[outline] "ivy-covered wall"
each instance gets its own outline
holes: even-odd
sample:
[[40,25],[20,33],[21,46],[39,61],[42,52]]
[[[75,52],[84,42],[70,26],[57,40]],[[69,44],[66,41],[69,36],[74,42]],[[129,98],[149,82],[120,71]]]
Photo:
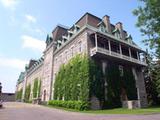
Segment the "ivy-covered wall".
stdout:
[[[54,85],[54,99],[57,100],[75,100],[86,101],[90,101],[91,97],[93,96],[97,97],[100,102],[101,107],[103,108],[107,108],[120,107],[122,98],[121,95],[123,89],[126,93],[127,99],[129,100],[133,100],[137,99],[137,93],[135,85],[135,80],[132,73],[131,68],[124,67],[123,70],[123,76],[120,76],[119,65],[115,63],[108,63],[105,74],[103,74],[101,64],[98,65],[94,60],[92,60],[86,56],[78,55],[77,55],[69,61],[67,65],[62,65],[58,73],[57,73]],[[107,89],[107,96],[105,96],[105,89]],[[107,86],[104,85],[105,81],[103,80],[106,80],[107,84]],[[104,99],[107,98],[106,100]]]
[[121,74],[119,69],[119,65],[115,63],[110,62],[107,67],[106,69],[106,73],[105,75],[107,79],[107,100],[105,102],[104,108],[110,108],[117,107],[121,107],[122,103],[120,102],[123,101],[122,94],[126,93],[125,94],[126,96],[125,100],[136,100],[137,98],[137,91],[136,86],[135,79],[132,72],[131,67],[129,67],[123,66],[123,75],[119,75]]
[[38,92],[38,79],[37,77],[34,81],[34,84],[32,92],[33,92],[33,98],[37,98]]
[[42,96],[41,95],[41,79],[39,80],[38,93],[38,97]]
[[24,96],[25,102],[29,102],[30,98],[31,87],[30,83],[27,87],[26,85],[25,91],[25,95]]
[[22,89],[20,89],[20,90],[16,92],[16,100],[21,100],[22,98]]
[[37,78],[34,80],[33,91],[32,89],[33,94],[33,98],[37,98],[40,97],[41,87],[41,80]]
[[77,55],[77,56],[70,60],[68,64],[64,65],[62,65],[60,69],[58,75],[57,73],[56,78],[54,86],[54,99],[57,100],[73,100],[88,101],[90,97],[91,96],[93,95],[100,99],[102,98],[103,92],[103,87],[101,87],[103,84],[103,80],[101,76],[102,76],[101,68],[100,70],[92,60],[91,60],[86,56]]

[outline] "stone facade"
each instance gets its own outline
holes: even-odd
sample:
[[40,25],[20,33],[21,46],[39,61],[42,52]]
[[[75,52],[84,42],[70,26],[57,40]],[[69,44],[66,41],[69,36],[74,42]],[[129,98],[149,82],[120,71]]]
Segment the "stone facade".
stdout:
[[[24,78],[21,83],[17,83],[17,91],[23,88],[23,94],[25,89],[28,84],[31,84],[31,91],[33,88],[34,79],[38,78],[42,82],[41,89],[41,100],[44,101],[52,100],[54,91],[53,85],[54,86],[55,77],[61,65],[66,63],[77,54],[85,54],[102,66],[104,73],[107,65],[111,61],[122,66],[123,71],[123,65],[132,68],[132,71],[136,80],[136,85],[137,89],[138,99],[140,102],[141,107],[147,106],[147,101],[145,88],[143,74],[142,70],[146,65],[144,56],[145,52],[134,43],[131,36],[127,34],[126,30],[123,30],[123,26],[121,22],[119,22],[115,25],[111,24],[108,16],[106,15],[101,19],[89,13],[87,13],[79,19],[71,28],[69,28],[59,25],[52,31],[52,35],[48,35],[46,41],[46,48],[43,54],[43,57],[38,60],[31,60],[25,70]],[[100,108],[97,98],[93,96],[91,100],[93,104],[95,101],[96,105],[92,108]],[[32,99],[32,91],[31,93],[30,99]],[[107,93],[107,90],[104,91]],[[107,85],[107,83],[104,84]]]

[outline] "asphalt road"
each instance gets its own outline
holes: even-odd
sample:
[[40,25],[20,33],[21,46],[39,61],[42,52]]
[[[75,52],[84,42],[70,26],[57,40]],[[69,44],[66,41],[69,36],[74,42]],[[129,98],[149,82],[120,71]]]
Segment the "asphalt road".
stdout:
[[100,115],[88,114],[84,113],[70,112],[62,110],[50,108],[42,106],[29,104],[23,103],[11,102],[7,102],[9,103],[4,103],[4,108],[2,109],[0,109],[0,120],[160,120],[160,114],[144,115],[107,115],[109,114],[104,115]]

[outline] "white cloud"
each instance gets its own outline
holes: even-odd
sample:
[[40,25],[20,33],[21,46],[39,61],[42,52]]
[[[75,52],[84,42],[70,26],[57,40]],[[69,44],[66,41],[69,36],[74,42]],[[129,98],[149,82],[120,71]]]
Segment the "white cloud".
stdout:
[[25,16],[26,20],[30,22],[36,23],[37,20],[36,19],[34,16],[28,14],[26,15]]
[[25,64],[27,64],[27,61],[15,58],[10,58],[0,57],[0,66],[3,67],[8,67],[17,69],[22,70],[24,70]]
[[0,0],[0,1],[4,7],[11,9],[15,9],[15,7],[19,2],[19,0]]
[[30,36],[24,35],[20,38],[23,40],[23,44],[22,47],[25,48],[29,48],[40,51],[41,52],[43,52],[45,48],[45,42],[42,40],[37,39]]

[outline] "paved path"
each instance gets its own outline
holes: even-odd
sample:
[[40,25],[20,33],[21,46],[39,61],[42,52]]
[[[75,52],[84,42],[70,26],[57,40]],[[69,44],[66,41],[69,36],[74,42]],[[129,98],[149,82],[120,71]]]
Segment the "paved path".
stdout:
[[82,113],[70,112],[62,110],[57,109],[49,108],[43,106],[28,104],[24,103],[8,102],[9,103],[4,103],[4,107],[6,108],[0,109],[0,120],[160,120],[160,114],[144,115],[97,115]]

